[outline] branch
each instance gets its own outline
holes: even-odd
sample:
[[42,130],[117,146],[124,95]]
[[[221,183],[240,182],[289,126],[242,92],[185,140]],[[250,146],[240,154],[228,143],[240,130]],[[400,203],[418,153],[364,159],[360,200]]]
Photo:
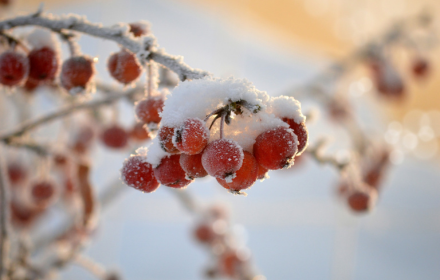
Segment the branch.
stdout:
[[8,256],[8,248],[9,244],[8,231],[8,198],[7,200],[8,183],[6,178],[4,160],[3,147],[4,146],[0,145],[0,208],[1,206],[0,213],[0,279],[4,279],[3,277],[6,273],[6,267]]
[[40,11],[26,16],[16,17],[8,20],[0,21],[0,32],[16,27],[33,26],[39,26],[49,29],[60,34],[62,30],[70,30],[79,32],[96,37],[114,41],[137,55],[143,66],[150,58],[175,72],[179,77],[183,81],[187,79],[199,79],[211,75],[210,73],[197,69],[193,69],[183,62],[183,57],[179,56],[174,56],[167,54],[162,50],[156,50],[155,36],[146,35],[139,38],[135,38],[129,32],[128,24],[121,24],[111,27],[103,27],[102,25],[90,22],[86,18],[71,14],[62,16],[58,16],[51,14],[44,14]]
[[137,93],[142,90],[139,88],[134,88],[122,94],[112,94],[103,99],[75,105],[60,110],[46,115],[36,119],[24,123],[17,128],[11,131],[4,134],[0,135],[0,141],[10,145],[12,138],[20,136],[27,132],[40,126],[61,118],[68,116],[76,112],[81,110],[92,109],[103,105],[107,105],[112,103],[120,99],[125,97],[129,97]]
[[341,171],[345,169],[349,164],[349,162],[342,162],[338,161],[335,157],[328,156],[324,156],[323,154],[323,150],[325,143],[325,139],[320,139],[313,147],[309,146],[306,151],[306,152],[310,154],[312,158],[321,164],[328,164],[334,167],[338,170]]

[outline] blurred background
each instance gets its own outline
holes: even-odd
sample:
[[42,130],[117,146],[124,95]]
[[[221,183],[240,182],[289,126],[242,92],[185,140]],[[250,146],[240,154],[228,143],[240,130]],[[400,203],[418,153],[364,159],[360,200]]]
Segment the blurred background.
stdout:
[[[245,241],[259,270],[268,279],[358,279],[426,279],[440,279],[440,175],[438,163],[440,130],[440,91],[439,50],[426,53],[433,70],[430,77],[421,83],[409,83],[410,96],[405,102],[384,104],[371,93],[371,83],[358,76],[347,82],[347,90],[363,83],[362,90],[350,95],[368,131],[373,131],[395,146],[397,151],[392,159],[394,164],[385,181],[377,207],[367,215],[354,215],[336,195],[337,172],[329,166],[320,166],[308,158],[290,170],[271,172],[269,181],[257,182],[248,192],[248,197],[230,195],[212,179],[200,179],[187,189],[202,203],[218,202],[229,206],[237,234]],[[440,11],[440,2],[436,0],[240,0],[95,0],[81,1],[45,0],[45,10],[56,14],[73,13],[84,15],[91,21],[111,25],[118,22],[149,21],[161,47],[171,54],[182,55],[190,66],[206,70],[219,77],[234,76],[247,79],[271,95],[279,95],[291,88],[306,82],[330,62],[341,59],[391,26],[424,10],[430,11],[436,19]],[[203,279],[202,270],[208,262],[208,256],[192,237],[193,220],[167,188],[162,187],[152,194],[142,194],[129,188],[108,208],[101,213],[100,226],[86,253],[106,266],[118,269],[126,279]],[[128,154],[113,152],[98,146],[95,152],[94,181],[99,190],[117,181],[122,161]],[[113,43],[82,36],[80,42],[83,52],[100,59],[97,67],[100,80],[112,82],[105,66],[108,55],[119,48]],[[343,153],[349,139],[340,127],[325,120],[309,125],[312,142],[322,135],[337,135],[330,151]],[[4,17],[35,11],[40,1],[17,0],[13,7],[0,13]],[[72,264],[59,279],[93,279],[88,273]],[[124,124],[133,122],[133,111],[122,107]],[[304,112],[321,107],[309,100],[304,100]],[[426,138],[419,131],[429,129],[431,137]]]

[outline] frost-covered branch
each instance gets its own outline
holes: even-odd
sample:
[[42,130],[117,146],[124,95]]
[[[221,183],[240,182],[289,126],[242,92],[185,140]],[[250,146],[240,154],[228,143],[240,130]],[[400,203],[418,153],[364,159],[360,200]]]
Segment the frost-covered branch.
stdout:
[[315,145],[311,145],[307,148],[306,152],[315,160],[320,164],[328,164],[334,167],[339,171],[341,171],[347,167],[349,163],[348,161],[346,162],[342,162],[336,159],[335,157],[323,155],[323,150],[325,143],[325,139],[320,139]]
[[156,44],[154,36],[146,35],[139,38],[135,38],[131,35],[127,24],[120,24],[110,27],[105,27],[100,24],[90,22],[84,17],[72,14],[60,16],[43,13],[41,11],[25,16],[21,16],[6,20],[0,22],[0,32],[17,27],[32,26],[37,26],[47,28],[58,33],[64,30],[70,30],[79,32],[96,37],[114,41],[137,55],[143,65],[147,60],[152,59],[175,72],[179,77],[183,81],[187,79],[198,79],[210,75],[208,72],[197,69],[193,69],[183,62],[183,58],[179,56],[173,56],[166,53],[162,50],[156,50]]
[[43,116],[41,117],[22,124],[17,128],[0,136],[0,141],[4,142],[9,145],[11,139],[15,137],[19,137],[30,130],[34,129],[40,126],[51,122],[58,119],[68,116],[81,110],[92,109],[96,108],[101,106],[110,104],[122,98],[129,98],[143,89],[138,88],[134,88],[124,93],[113,94],[109,95],[105,98],[99,100],[93,101],[86,103],[82,103],[71,106]]

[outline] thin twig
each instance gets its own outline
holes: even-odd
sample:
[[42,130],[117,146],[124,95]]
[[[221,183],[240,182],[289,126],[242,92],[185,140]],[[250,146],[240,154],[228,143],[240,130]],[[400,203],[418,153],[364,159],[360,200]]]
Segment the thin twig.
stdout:
[[68,116],[81,110],[92,109],[104,105],[110,104],[122,98],[130,96],[136,94],[140,89],[136,88],[126,92],[122,94],[116,94],[108,95],[107,97],[100,100],[93,101],[86,103],[77,104],[46,115],[41,117],[34,120],[29,121],[23,124],[11,131],[4,134],[0,135],[0,141],[4,142],[8,144],[13,137],[18,137],[31,130],[48,123],[61,118]]
[[8,183],[5,172],[5,163],[4,161],[5,157],[4,152],[3,145],[0,144],[0,280],[3,279],[7,269],[8,251],[9,244],[8,227],[8,191]]
[[57,16],[52,14],[44,14],[40,11],[29,15],[16,17],[8,20],[0,21],[0,31],[11,29],[16,27],[33,26],[38,26],[50,29],[55,32],[59,33],[63,30],[70,30],[113,41],[126,48],[137,55],[142,65],[151,59],[174,71],[182,81],[189,79],[200,79],[211,75],[209,72],[197,69],[193,69],[183,62],[183,57],[179,56],[173,56],[166,53],[162,50],[155,50],[155,36],[145,35],[140,38],[134,38],[128,31],[128,24],[111,27],[105,27],[99,24],[89,22],[85,17],[81,17],[74,15]]

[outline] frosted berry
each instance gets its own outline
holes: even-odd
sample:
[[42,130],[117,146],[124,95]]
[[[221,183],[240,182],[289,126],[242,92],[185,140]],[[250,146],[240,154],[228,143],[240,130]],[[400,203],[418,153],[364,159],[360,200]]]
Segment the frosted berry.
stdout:
[[234,191],[238,191],[249,188],[254,184],[257,179],[258,173],[258,164],[256,160],[252,154],[244,150],[244,156],[242,165],[239,170],[236,171],[235,176],[232,180],[227,181],[223,179],[216,178],[219,183],[225,188]]
[[208,174],[214,177],[222,179],[229,179],[234,177],[236,171],[239,170],[242,165],[244,156],[243,149],[239,146],[237,142],[229,139],[217,139],[207,145],[202,155],[202,164]]
[[187,119],[184,123],[180,128],[175,130],[174,139],[174,143],[176,147],[180,152],[185,153],[191,155],[197,154],[203,151],[207,144],[209,139],[209,131],[205,125],[203,121],[197,118],[193,118],[191,119]]
[[60,76],[61,84],[65,89],[69,91],[73,89],[80,91],[86,89],[93,76],[95,71],[94,67],[94,63],[92,58],[85,56],[75,56],[68,59],[63,63]]
[[202,154],[189,155],[181,153],[180,158],[180,164],[182,168],[186,173],[188,177],[193,178],[199,178],[207,176],[208,174],[204,168],[203,169],[202,160]]
[[293,159],[297,152],[296,136],[294,134],[291,129],[281,126],[264,132],[257,137],[253,147],[253,152],[256,159],[259,164],[267,169],[274,170],[289,167],[293,163]]
[[138,23],[134,22],[136,23],[131,23],[129,24],[130,30],[129,30],[135,37],[139,37],[143,35],[146,35],[149,31],[148,25],[144,23]]
[[27,57],[17,52],[13,51],[4,51],[0,56],[0,84],[7,86],[14,86],[19,84],[24,81],[28,74],[29,70],[29,63]]
[[104,130],[101,135],[101,140],[104,144],[106,146],[110,148],[116,149],[120,149],[126,147],[128,143],[128,134],[125,129],[120,126],[116,124],[113,125],[104,129]]
[[158,123],[162,120],[161,119],[160,113],[162,112],[164,104],[164,101],[162,97],[153,97],[145,99],[144,99],[135,104],[135,112],[138,119],[140,121],[147,124],[150,123]]
[[42,180],[40,181],[34,182],[31,186],[31,196],[32,200],[36,205],[40,207],[44,207],[48,205],[54,198],[56,193],[55,185],[52,181]]
[[304,122],[298,123],[293,120],[294,119],[283,118],[282,120],[287,123],[297,137],[298,139],[298,151],[296,155],[297,156],[301,155],[306,148],[308,144],[308,131],[306,126]]
[[140,75],[142,71],[142,68],[135,55],[127,50],[123,49],[121,51],[112,54],[109,59],[107,66],[112,77],[121,83],[128,84],[136,80]]
[[159,183],[154,175],[153,169],[150,163],[146,162],[146,157],[139,155],[133,155],[125,161],[122,168],[121,173],[121,177],[123,182],[128,186],[136,189],[141,191],[149,193],[155,191],[159,187]]
[[43,48],[34,49],[28,54],[29,66],[30,66],[28,79],[38,81],[42,81],[53,80],[55,77],[59,67],[59,58],[56,52],[52,48],[48,47],[41,47]]
[[373,189],[368,190],[370,191],[355,191],[348,196],[347,199],[348,204],[351,209],[356,212],[365,212],[370,210],[373,206],[376,200],[377,194],[377,192]]
[[185,172],[180,165],[180,155],[169,155],[171,156],[164,157],[156,168],[154,168],[154,174],[158,181],[163,185],[175,188],[182,188],[186,186],[193,181],[187,179]]
[[164,126],[160,128],[158,132],[158,136],[161,148],[165,151],[172,154],[175,153],[179,153],[179,151],[175,146],[173,143],[174,131],[175,129],[171,127]]
[[9,162],[7,166],[7,172],[9,180],[12,186],[13,185],[17,185],[24,182],[27,179],[28,175],[28,170],[22,163],[18,162]]
[[194,236],[196,239],[198,241],[202,243],[210,243],[215,239],[216,235],[212,228],[209,224],[205,223],[201,223],[203,224],[198,225],[195,230],[194,232]]
[[132,140],[137,141],[145,141],[151,138],[150,137],[147,127],[142,123],[136,123],[129,132],[129,135]]
[[257,178],[258,180],[262,180],[265,179],[267,174],[269,170],[266,168],[260,165],[258,167],[258,173]]

